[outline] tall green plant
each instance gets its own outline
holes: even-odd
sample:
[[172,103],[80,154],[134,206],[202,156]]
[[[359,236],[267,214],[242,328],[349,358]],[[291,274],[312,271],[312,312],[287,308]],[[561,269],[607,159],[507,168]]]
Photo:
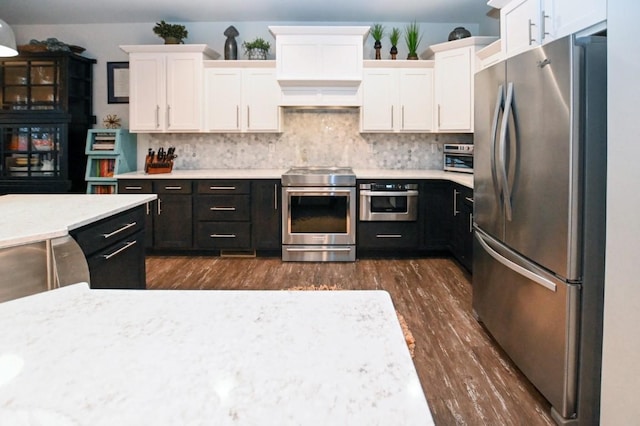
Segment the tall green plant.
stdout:
[[407,25],[405,31],[405,41],[409,52],[407,58],[410,59],[418,59],[417,50],[419,45],[422,39],[422,35],[420,32],[420,26],[415,21],[412,23]]
[[370,33],[374,40],[379,42],[380,41],[381,41],[385,34],[385,27],[381,24],[377,23],[372,26],[371,29]]

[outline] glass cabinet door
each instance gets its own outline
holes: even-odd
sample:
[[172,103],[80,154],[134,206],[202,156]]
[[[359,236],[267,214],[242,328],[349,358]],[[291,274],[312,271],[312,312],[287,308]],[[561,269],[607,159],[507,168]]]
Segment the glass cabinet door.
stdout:
[[6,178],[15,179],[52,178],[58,179],[63,175],[65,166],[62,161],[62,142],[65,136],[66,124],[36,125],[25,127],[21,125],[14,127],[2,127],[0,135],[2,164],[0,164],[1,176]]
[[0,63],[0,73],[1,109],[5,111],[27,111],[60,109],[60,72],[59,61],[54,59],[30,59],[28,60],[5,60]]

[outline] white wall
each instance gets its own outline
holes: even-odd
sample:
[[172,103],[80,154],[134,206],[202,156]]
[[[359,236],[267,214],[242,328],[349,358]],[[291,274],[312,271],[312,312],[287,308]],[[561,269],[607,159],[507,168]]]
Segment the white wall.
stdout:
[[[69,44],[85,47],[84,56],[97,59],[97,63],[94,69],[94,113],[97,118],[97,127],[101,127],[103,118],[108,114],[116,114],[122,118],[123,127],[128,127],[128,104],[107,104],[107,87],[106,62],[128,61],[128,57],[118,46],[129,44],[161,44],[162,40],[152,32],[155,22],[150,23],[120,24],[39,25],[12,25],[18,44],[28,44],[31,39],[42,40],[52,37]],[[271,58],[274,54],[275,41],[268,30],[268,25],[336,25],[336,23],[270,22],[190,22],[184,23],[190,35],[184,42],[192,44],[207,44],[224,58],[224,43],[226,38],[223,34],[228,25],[234,25],[240,34],[236,39],[239,47],[239,58],[243,59],[242,42],[260,37],[272,42]],[[430,45],[446,41],[450,31],[457,26],[464,26],[474,35],[498,35],[499,28],[486,23],[484,31],[495,31],[491,33],[479,33],[479,23],[419,23],[423,36],[418,52],[420,54]],[[365,43],[365,58],[376,58],[372,40],[369,36]],[[398,58],[406,58],[407,50],[403,38],[400,39]],[[387,29],[397,27],[403,31],[407,23],[382,22]],[[390,47],[388,40],[383,40],[383,58],[387,58]],[[368,26],[372,23],[346,22],[338,25],[359,25]]]
[[608,426],[640,424],[640,333],[637,328],[640,323],[640,279],[637,268],[640,251],[640,221],[637,216],[640,211],[640,192],[636,187],[640,182],[640,169],[637,162],[640,157],[640,102],[640,85],[637,80],[640,75],[640,39],[628,30],[636,28],[640,14],[640,3],[636,0],[608,0],[608,122],[607,239],[605,293],[601,417],[601,424]]

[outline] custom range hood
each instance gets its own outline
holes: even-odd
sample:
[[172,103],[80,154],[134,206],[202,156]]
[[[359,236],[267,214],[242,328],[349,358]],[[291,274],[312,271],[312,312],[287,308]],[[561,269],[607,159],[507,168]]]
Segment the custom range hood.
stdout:
[[361,106],[360,86],[362,81],[363,67],[363,46],[370,29],[368,26],[270,26],[269,30],[276,39],[276,75],[282,90],[282,106]]

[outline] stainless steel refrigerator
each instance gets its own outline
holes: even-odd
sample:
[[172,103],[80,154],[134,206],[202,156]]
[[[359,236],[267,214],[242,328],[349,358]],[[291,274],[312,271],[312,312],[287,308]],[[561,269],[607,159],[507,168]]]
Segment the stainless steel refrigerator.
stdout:
[[477,318],[520,369],[551,404],[551,415],[558,424],[598,424],[600,386],[604,265],[606,181],[606,37],[577,38],[569,36],[508,59],[479,72],[475,78],[474,209],[473,311]]

